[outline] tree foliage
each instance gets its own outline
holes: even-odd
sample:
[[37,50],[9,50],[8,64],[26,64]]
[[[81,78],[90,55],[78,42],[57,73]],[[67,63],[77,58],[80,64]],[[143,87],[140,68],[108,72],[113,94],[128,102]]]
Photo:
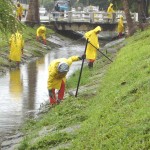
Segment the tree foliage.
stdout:
[[[85,6],[90,5],[99,6],[100,9],[102,9],[106,10],[109,4],[109,3],[113,3],[114,4],[114,8],[115,10],[119,10],[123,9],[123,5],[121,1],[119,0],[79,0],[79,2],[83,4]],[[137,12],[138,6],[138,0],[128,0],[129,5],[129,9],[133,12]],[[145,5],[144,6],[145,11],[147,18],[148,16],[148,11],[150,3],[150,0],[142,0]]]
[[100,9],[102,9],[106,10],[108,6],[109,2],[109,0],[100,0],[102,1],[98,0],[93,0],[95,1],[91,0],[79,0],[80,3],[83,3],[84,6],[90,5],[99,6]]
[[[138,10],[138,6],[139,0],[128,0],[129,8],[132,12],[137,12]],[[148,12],[150,3],[150,0],[141,0],[141,1],[143,4],[143,10],[147,18],[149,16]],[[119,0],[111,0],[112,4],[113,2],[116,9],[122,9],[123,8],[123,4],[119,2],[121,1]]]
[[22,29],[22,25],[18,19],[16,18],[16,14],[15,9],[16,11],[15,5],[10,1],[12,0],[0,0],[0,29],[1,33],[7,35],[9,33],[13,33],[17,31],[15,30],[20,30]]

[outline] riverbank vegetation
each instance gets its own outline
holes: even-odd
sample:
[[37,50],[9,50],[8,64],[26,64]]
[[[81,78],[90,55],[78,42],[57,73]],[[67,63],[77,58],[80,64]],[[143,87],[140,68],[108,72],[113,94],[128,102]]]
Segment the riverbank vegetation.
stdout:
[[[37,58],[43,56],[51,49],[53,45],[48,40],[47,42],[47,46],[45,46],[41,43],[36,41],[36,31],[38,27],[39,26],[34,26],[34,28],[29,27],[24,25],[24,27],[22,31],[21,32],[23,36],[24,42],[24,52],[22,58],[22,62],[20,63],[27,63],[27,62]],[[10,51],[9,47],[9,43],[10,33],[8,33],[7,36],[0,39],[0,71],[0,75],[6,72],[9,68],[9,67],[14,68],[18,67],[17,66],[16,63],[10,63],[8,59],[9,51]],[[55,33],[54,32],[53,30],[47,28],[46,35],[47,37],[51,37],[50,36]],[[3,34],[1,33],[0,33],[1,36]]]
[[[61,103],[53,108],[49,107],[49,111],[38,118],[33,120],[29,120],[23,128],[22,131],[25,135],[18,149],[41,149],[45,150],[50,148],[61,149],[81,150],[85,149],[89,150],[102,149],[142,149],[144,150],[149,149],[150,145],[150,103],[149,99],[150,95],[150,55],[149,51],[150,47],[150,29],[140,32],[138,32],[133,36],[127,39],[126,40],[127,45],[121,49],[113,59],[113,63],[109,64],[107,59],[101,56],[96,62],[93,70],[90,70],[86,67],[84,68],[82,76],[80,89],[84,86],[84,92],[80,93],[80,90],[77,99],[73,96],[68,97]],[[77,71],[67,82],[67,88],[75,88],[78,80],[79,73]],[[111,59],[114,56],[110,55]]]

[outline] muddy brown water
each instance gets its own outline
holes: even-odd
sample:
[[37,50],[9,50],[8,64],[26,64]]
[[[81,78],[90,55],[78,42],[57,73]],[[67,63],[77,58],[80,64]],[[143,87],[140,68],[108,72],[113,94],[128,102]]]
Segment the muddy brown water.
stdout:
[[[35,61],[33,61],[27,64],[21,65],[19,69],[11,70],[7,72],[5,76],[0,77],[0,143],[5,135],[7,135],[11,133],[24,122],[25,119],[29,117],[33,117],[37,111],[38,111],[41,104],[46,102],[47,100],[48,102],[47,82],[48,74],[48,67],[50,62],[55,59],[64,57],[67,58],[73,55],[79,55],[79,56],[83,53],[84,49],[84,42],[82,45],[80,44],[75,43],[75,46],[72,41],[72,44],[65,44],[62,47],[51,50],[48,54],[41,58]],[[67,76],[68,77],[77,69],[81,67],[81,61],[78,61],[73,63]],[[63,41],[59,41],[61,46],[63,43]]]

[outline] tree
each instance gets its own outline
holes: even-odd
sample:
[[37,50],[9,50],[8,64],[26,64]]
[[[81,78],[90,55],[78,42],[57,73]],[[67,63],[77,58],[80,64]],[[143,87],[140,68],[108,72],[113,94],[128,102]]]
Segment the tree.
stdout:
[[122,0],[124,10],[126,18],[128,30],[129,36],[132,36],[136,31],[136,29],[132,19],[131,16],[129,9],[128,0]]
[[30,0],[29,3],[29,7],[26,20],[26,23],[30,25],[39,24],[40,23],[39,10],[39,1],[37,0]]
[[150,2],[150,0],[144,0],[144,8],[146,17],[149,17],[149,13],[148,13]]
[[138,17],[139,23],[139,27],[141,30],[142,32],[144,30],[143,25],[143,24],[146,20],[146,18],[144,8],[144,1],[142,0],[137,0],[138,6]]
[[2,34],[7,35],[9,33],[13,33],[17,31],[15,30],[22,30],[22,25],[20,21],[16,18],[16,11],[15,13],[16,8],[14,4],[13,4],[11,0],[0,0],[0,30]]

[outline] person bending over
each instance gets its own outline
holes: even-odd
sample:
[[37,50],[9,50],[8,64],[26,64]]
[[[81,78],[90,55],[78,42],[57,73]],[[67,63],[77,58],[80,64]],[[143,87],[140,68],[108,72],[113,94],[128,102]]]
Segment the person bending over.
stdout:
[[46,27],[43,25],[42,25],[37,29],[36,34],[36,40],[39,41],[40,37],[42,38],[43,42],[43,44],[47,45],[46,44]]
[[[47,85],[49,96],[50,103],[51,105],[56,104],[57,104],[62,101],[64,97],[65,89],[66,76],[72,63],[72,62],[82,60],[80,59],[85,59],[85,55],[80,56],[82,57],[74,56],[67,58],[69,59],[65,58],[62,58],[53,60],[50,64],[48,70],[48,78]],[[55,92],[56,88],[58,90],[58,94],[56,97],[56,90]]]

